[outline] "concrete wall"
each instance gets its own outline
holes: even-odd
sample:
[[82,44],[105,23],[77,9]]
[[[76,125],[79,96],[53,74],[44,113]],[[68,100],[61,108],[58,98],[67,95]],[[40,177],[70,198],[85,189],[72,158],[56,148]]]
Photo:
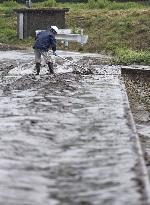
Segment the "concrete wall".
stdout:
[[[70,10],[68,9],[18,9],[14,10],[17,12],[17,30],[18,38],[23,39],[23,38],[27,38],[30,36],[34,37],[35,35],[35,31],[38,30],[43,30],[52,25],[56,25],[57,27],[62,29],[65,28],[65,12],[67,12]],[[22,33],[23,31],[23,35]]]

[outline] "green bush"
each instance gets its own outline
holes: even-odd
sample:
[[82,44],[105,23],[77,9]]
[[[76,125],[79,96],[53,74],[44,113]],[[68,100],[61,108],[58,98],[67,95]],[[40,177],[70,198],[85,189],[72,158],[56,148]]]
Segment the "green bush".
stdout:
[[102,9],[117,10],[122,10],[134,8],[143,8],[144,6],[145,5],[135,2],[118,2],[112,1],[114,2],[107,0],[89,0],[88,3],[88,7],[91,9]]
[[9,28],[5,28],[7,29],[3,29],[1,33],[0,31],[0,35],[1,43],[8,43],[9,41],[9,43],[14,41],[15,38],[16,40],[16,31]]
[[55,0],[49,0],[47,1],[46,1],[42,3],[43,7],[54,7],[56,4]]
[[4,12],[5,16],[6,17],[10,17],[11,16],[13,12],[13,8],[6,8]]
[[89,0],[88,3],[89,10],[90,9],[102,9],[106,8],[109,3],[109,1],[107,0]]
[[56,5],[56,4],[55,0],[50,0],[46,1],[40,0],[34,0],[34,2],[41,1],[44,1],[40,3],[34,3],[33,6],[34,7],[38,8],[45,7],[55,7]]
[[121,2],[114,2],[116,1],[112,2],[110,4],[109,3],[107,8],[111,10],[123,10],[135,8],[143,8],[144,6],[145,5],[135,2],[123,2],[125,3]]
[[119,64],[127,64],[125,65],[134,64],[143,64],[147,65],[149,64],[150,66],[150,51],[137,51],[125,48],[118,48],[116,51],[117,61],[115,61]]
[[6,0],[8,1],[4,1],[1,5],[3,7],[9,7],[11,9],[17,7],[18,7],[18,3],[16,1],[10,0]]

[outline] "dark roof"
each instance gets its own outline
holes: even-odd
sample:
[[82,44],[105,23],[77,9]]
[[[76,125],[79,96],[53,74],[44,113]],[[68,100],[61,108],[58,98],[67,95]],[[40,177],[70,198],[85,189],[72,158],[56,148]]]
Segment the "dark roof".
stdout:
[[63,9],[55,8],[40,8],[36,9],[32,8],[22,8],[20,9],[14,9],[15,12],[20,13],[44,13],[42,12],[47,13],[53,13],[53,12],[57,13],[55,12],[59,13],[64,12],[62,13],[66,12],[69,12],[69,8],[61,8]]

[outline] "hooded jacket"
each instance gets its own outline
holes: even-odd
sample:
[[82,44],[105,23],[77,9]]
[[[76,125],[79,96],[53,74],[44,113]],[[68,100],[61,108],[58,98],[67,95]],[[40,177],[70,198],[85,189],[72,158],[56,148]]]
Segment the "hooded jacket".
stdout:
[[56,43],[55,34],[54,36],[53,32],[49,31],[45,30],[47,31],[42,31],[38,34],[37,34],[35,43],[33,47],[35,49],[40,49],[40,50],[48,52],[48,51],[50,48],[54,51],[56,51]]

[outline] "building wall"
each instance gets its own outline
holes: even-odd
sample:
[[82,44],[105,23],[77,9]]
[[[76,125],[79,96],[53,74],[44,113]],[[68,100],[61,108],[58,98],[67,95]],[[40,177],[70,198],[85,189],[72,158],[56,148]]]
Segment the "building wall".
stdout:
[[68,10],[62,9],[49,9],[51,10],[45,9],[17,9],[16,11],[18,16],[17,28],[18,37],[20,36],[19,31],[20,33],[19,22],[20,24],[19,15],[23,13],[23,38],[27,38],[30,36],[34,37],[35,35],[35,31],[38,30],[43,30],[47,28],[49,26],[54,25],[61,29],[65,28],[65,12]]

